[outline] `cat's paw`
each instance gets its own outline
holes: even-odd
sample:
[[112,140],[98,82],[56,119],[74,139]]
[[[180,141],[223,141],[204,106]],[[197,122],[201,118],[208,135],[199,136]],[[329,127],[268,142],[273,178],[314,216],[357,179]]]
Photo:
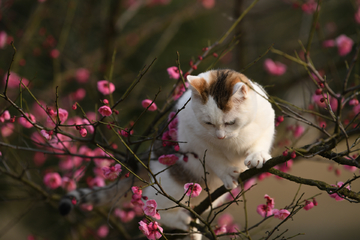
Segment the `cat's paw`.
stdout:
[[271,158],[271,154],[270,156],[266,151],[258,151],[260,152],[255,152],[248,155],[245,160],[244,163],[248,168],[254,168],[254,167],[258,168],[262,168],[265,162]]
[[242,171],[239,167],[229,166],[226,171],[222,177],[221,178],[221,179],[223,182],[226,189],[233,189],[237,187],[238,185],[238,180],[239,176]]

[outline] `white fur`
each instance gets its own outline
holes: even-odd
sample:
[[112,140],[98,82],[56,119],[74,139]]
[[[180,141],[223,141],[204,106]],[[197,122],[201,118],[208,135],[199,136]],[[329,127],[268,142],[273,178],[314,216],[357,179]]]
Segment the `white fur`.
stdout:
[[[201,161],[206,151],[206,158],[205,158],[208,183],[211,192],[223,185],[228,189],[232,189],[238,186],[238,175],[249,167],[261,168],[266,161],[271,158],[270,151],[274,134],[274,111],[266,98],[266,93],[258,84],[250,83],[255,91],[249,90],[245,100],[241,89],[245,84],[240,82],[234,86],[232,100],[238,102],[230,111],[225,113],[217,107],[211,95],[205,105],[199,99],[195,90],[189,90],[178,100],[177,109],[182,108],[191,96],[192,100],[178,115],[178,139],[181,152],[194,152],[200,157],[197,160],[192,154],[188,154],[188,162],[184,162],[180,157],[179,161],[189,172],[197,176],[203,176],[204,170]],[[178,208],[160,212],[161,218],[159,222],[167,226],[184,230],[188,230],[191,219],[185,210]],[[165,192],[176,199],[180,199],[184,193],[184,186],[179,185],[170,175],[169,171],[163,171],[157,178]],[[152,187],[145,188],[144,196],[157,201],[159,210],[177,205],[160,194]],[[150,167],[154,174],[161,171],[167,167],[157,161],[151,161]],[[204,190],[200,196],[192,199],[190,204],[195,205],[199,203],[208,195]],[[208,81],[210,76],[209,71],[198,75]],[[197,77],[187,76],[190,82]],[[190,199],[186,197],[182,203]],[[235,120],[234,124],[228,124]],[[204,186],[203,182],[199,184]]]

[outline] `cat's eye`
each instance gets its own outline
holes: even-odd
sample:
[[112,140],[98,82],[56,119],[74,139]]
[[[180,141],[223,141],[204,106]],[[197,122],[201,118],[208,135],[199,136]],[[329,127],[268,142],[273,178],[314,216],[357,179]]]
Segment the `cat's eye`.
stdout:
[[230,122],[226,122],[225,124],[226,126],[233,125],[235,124],[235,120],[234,120]]
[[210,122],[205,122],[205,124],[210,125],[214,125]]

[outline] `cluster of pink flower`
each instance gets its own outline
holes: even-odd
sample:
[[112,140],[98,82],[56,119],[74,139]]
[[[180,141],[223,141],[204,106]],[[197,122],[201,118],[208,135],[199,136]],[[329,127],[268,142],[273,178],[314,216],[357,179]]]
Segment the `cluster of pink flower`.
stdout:
[[[333,193],[328,195],[330,196],[330,197],[335,199],[336,201],[340,201],[344,200],[344,196],[341,195],[336,192]],[[341,182],[339,182],[335,185],[332,184],[331,186],[339,188],[344,187],[344,183],[340,181]],[[349,185],[345,187],[346,189],[350,190],[350,186]]]
[[298,138],[302,136],[305,130],[304,126],[296,124],[297,125],[291,125],[287,127],[287,131],[293,132],[292,133],[294,137],[294,138]]
[[202,190],[202,187],[197,183],[186,183],[184,186],[185,194],[190,197],[195,197],[199,196]]
[[264,62],[264,68],[268,74],[276,76],[280,76],[284,74],[286,71],[287,67],[286,65],[282,63],[277,61],[272,61],[274,60],[267,58]]
[[351,38],[347,37],[345,34],[343,34],[334,39],[325,40],[322,44],[323,47],[326,48],[337,47],[338,53],[341,56],[345,56],[351,52],[354,42]]
[[163,229],[156,221],[154,222],[146,223],[146,221],[141,220],[139,223],[139,228],[142,232],[149,240],[153,240],[160,239],[162,235]]
[[232,216],[228,213],[223,213],[217,220],[217,225],[215,229],[214,230],[215,234],[218,235],[228,233],[235,233],[239,231],[240,227],[238,224],[234,223],[234,220]]
[[[185,92],[187,87],[190,85],[188,84],[190,83],[186,82],[184,87],[184,84],[181,81],[176,87],[174,90],[173,97],[172,95],[173,100],[176,100],[181,97],[184,92]],[[180,74],[177,67],[173,66],[167,69],[168,74],[170,79],[176,79],[176,80],[180,79]],[[189,73],[187,73],[185,73],[184,76],[185,79],[188,74]],[[181,73],[182,75],[182,70]],[[186,86],[186,88],[185,87]]]
[[175,151],[179,151],[179,144],[175,141],[177,141],[177,128],[178,120],[176,116],[174,119],[175,114],[176,114],[175,112],[171,112],[168,117],[168,123],[169,121],[168,127],[168,131],[165,131],[162,136],[162,144],[164,147],[167,146],[174,146]]
[[275,209],[274,208],[275,204],[274,199],[269,196],[266,193],[264,197],[266,200],[266,204],[262,204],[258,205],[257,210],[258,214],[259,214],[263,217],[268,217],[272,215],[274,215],[274,218],[278,218],[281,220],[283,220],[287,218],[290,214],[290,213],[288,210],[284,209],[279,209],[281,210]]

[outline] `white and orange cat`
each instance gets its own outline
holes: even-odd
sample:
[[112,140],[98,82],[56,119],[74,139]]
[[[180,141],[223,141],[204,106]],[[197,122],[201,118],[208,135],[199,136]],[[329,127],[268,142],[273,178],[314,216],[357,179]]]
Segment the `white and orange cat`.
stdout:
[[[162,189],[169,195],[176,199],[180,199],[184,194],[184,183],[199,183],[204,189],[204,168],[201,162],[205,158],[205,164],[207,184],[211,192],[223,185],[228,189],[232,189],[238,186],[238,178],[241,172],[253,167],[261,168],[266,161],[271,158],[270,151],[274,136],[274,112],[262,87],[251,81],[244,75],[235,71],[226,69],[224,70],[213,70],[202,73],[197,76],[186,76],[190,87],[177,102],[176,108],[180,109],[185,105],[184,109],[177,115],[177,139],[179,143],[179,160],[167,170],[163,171],[167,166],[162,164],[157,160],[159,156],[166,153],[166,147],[159,150],[159,143],[154,147],[150,164],[150,168],[154,174],[162,172],[155,177],[161,184]],[[166,226],[184,230],[188,230],[191,219],[189,214],[181,208],[174,208],[164,211],[160,209],[173,208],[176,204],[158,193],[155,186],[144,189],[144,196],[156,200],[161,218],[158,222]],[[203,190],[200,196],[191,199],[191,204],[196,205],[207,197],[207,193]],[[66,195],[79,198],[79,189]],[[101,202],[103,197],[97,196],[97,202]],[[93,203],[90,197],[87,202]]]

